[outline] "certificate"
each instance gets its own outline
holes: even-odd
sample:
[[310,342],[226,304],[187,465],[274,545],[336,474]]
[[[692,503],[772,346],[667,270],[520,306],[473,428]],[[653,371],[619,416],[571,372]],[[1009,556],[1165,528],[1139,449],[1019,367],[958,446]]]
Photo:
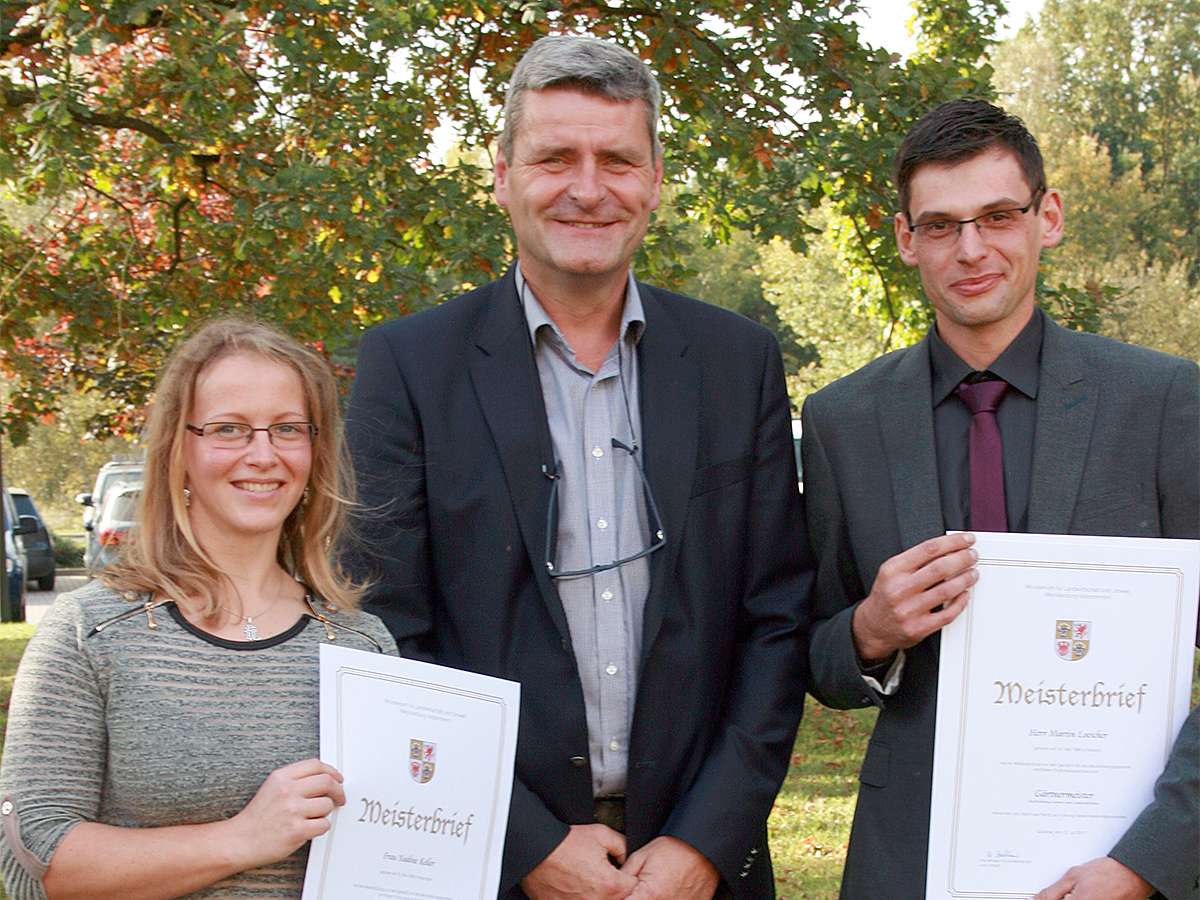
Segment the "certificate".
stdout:
[[1027,898],[1058,879],[1070,866],[1105,855],[1152,798],[1152,789],[1188,712],[1200,577],[1200,541],[981,533],[976,535],[979,576],[963,613],[941,632],[927,884],[927,898]]
[[374,900],[380,898],[432,900],[493,900],[498,894],[502,853],[512,786],[518,720],[519,684],[430,664],[330,645],[320,646],[320,756],[343,774],[346,804],[333,813],[331,830],[312,841],[302,900]]

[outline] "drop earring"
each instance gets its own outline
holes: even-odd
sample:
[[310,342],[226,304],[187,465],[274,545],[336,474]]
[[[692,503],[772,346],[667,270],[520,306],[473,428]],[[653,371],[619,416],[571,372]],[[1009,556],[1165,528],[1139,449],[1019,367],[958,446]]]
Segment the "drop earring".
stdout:
[[189,489],[185,487],[183,490],[184,501],[185,507],[190,507],[191,493]]

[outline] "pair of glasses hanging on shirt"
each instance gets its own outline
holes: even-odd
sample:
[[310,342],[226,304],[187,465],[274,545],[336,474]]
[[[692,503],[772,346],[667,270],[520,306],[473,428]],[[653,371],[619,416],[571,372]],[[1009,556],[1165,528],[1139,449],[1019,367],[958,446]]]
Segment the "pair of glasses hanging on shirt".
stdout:
[[665,545],[665,534],[649,482],[637,457],[638,447],[636,442],[630,447],[614,437],[611,442],[613,448],[627,452],[639,476],[645,497],[649,533],[648,546],[635,553],[609,562],[578,570],[559,570],[556,565],[558,514],[558,486],[560,479],[561,461],[556,461],[552,472],[547,466],[543,466],[543,473],[552,481],[546,519],[546,567],[551,579],[568,579],[594,575],[626,564],[648,556]]
[[[559,570],[556,565],[558,520],[558,486],[561,479],[561,460],[556,459],[552,469],[543,462],[542,473],[552,482],[546,515],[545,566],[552,579],[567,579],[589,576],[613,569],[648,556],[665,546],[665,534],[649,482],[637,456],[639,448],[635,438],[627,388],[625,382],[621,338],[617,342],[617,369],[632,446],[627,445],[615,437],[611,438],[611,447],[627,452],[639,476],[645,499],[649,533],[646,549],[608,563],[577,570]],[[522,303],[526,302],[527,283],[521,277],[519,284]],[[537,390],[542,390],[534,368],[534,383]]]

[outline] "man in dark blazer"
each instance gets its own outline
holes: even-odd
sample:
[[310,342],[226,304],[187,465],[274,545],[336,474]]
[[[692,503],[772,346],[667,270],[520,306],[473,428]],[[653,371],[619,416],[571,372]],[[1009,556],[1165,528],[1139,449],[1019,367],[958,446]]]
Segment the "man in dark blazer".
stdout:
[[346,430],[359,488],[361,547],[353,568],[373,579],[367,607],[381,615],[407,654],[521,683],[521,708],[515,778],[501,881],[502,898],[769,898],[775,894],[764,825],[786,769],[801,709],[810,578],[779,349],[769,332],[726,311],[633,280],[629,266],[659,199],[663,163],[657,137],[658,85],[641,60],[608,43],[587,37],[550,37],[532,46],[510,81],[495,177],[496,197],[510,211],[520,263],[496,281],[441,305],[374,328],[363,337]]
[[[858,900],[922,898],[925,893],[939,630],[963,610],[976,574],[970,534],[946,535],[945,531],[977,527],[969,460],[971,419],[959,385],[999,380],[998,422],[1003,452],[1003,494],[998,503],[999,524],[979,530],[1196,538],[1198,534],[1198,375],[1195,363],[1057,326],[1034,305],[1040,250],[1058,243],[1063,233],[1063,205],[1057,192],[1047,188],[1037,144],[1020,121],[981,101],[946,103],[919,121],[900,149],[894,170],[901,200],[894,227],[903,261],[918,267],[926,295],[936,312],[935,325],[918,345],[889,354],[809,397],[803,408],[803,452],[808,530],[818,562],[810,653],[813,695],[832,708],[879,707],[879,717],[863,762],[841,896]],[[1075,887],[1074,897],[1146,897],[1157,887],[1173,900],[1196,896],[1196,739],[1185,730],[1172,763],[1180,764],[1172,783],[1185,799],[1160,811],[1190,807],[1191,820],[1157,825],[1155,853],[1139,852],[1132,839],[1104,858],[1079,867],[1047,897],[1056,900]],[[1092,894],[1078,875],[1103,871],[1091,884]]]

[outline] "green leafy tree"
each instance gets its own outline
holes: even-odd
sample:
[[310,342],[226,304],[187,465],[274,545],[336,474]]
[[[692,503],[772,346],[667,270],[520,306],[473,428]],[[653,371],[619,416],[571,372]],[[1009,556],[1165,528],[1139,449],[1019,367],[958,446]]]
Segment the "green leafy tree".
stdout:
[[[907,63],[860,44],[851,0],[795,0],[771,5],[735,0],[669,0],[651,5],[583,0],[200,0],[129,0],[17,2],[0,1],[0,136],[4,213],[0,227],[0,365],[16,382],[2,420],[12,440],[24,439],[28,424],[57,408],[63,382],[108,397],[104,424],[114,430],[134,429],[157,365],[181,329],[216,310],[239,309],[277,321],[299,337],[334,347],[374,322],[424,306],[498,275],[512,251],[506,217],[490,198],[490,154],[504,85],[523,50],[550,31],[587,31],[618,41],[643,56],[664,81],[668,173],[676,215],[659,217],[636,263],[640,275],[662,282],[682,282],[683,221],[699,222],[709,241],[742,231],[761,241],[778,235],[800,250],[810,230],[801,214],[828,199],[852,221],[864,263],[878,272],[894,319],[911,310],[892,296],[907,282],[879,228],[891,210],[886,171],[895,143],[917,114],[951,94],[986,92],[987,69],[977,65],[1000,3],[928,4],[925,50]],[[437,133],[449,134],[461,151],[445,159]]]
[[1120,4],[1106,0],[1048,0],[1040,16],[997,50],[995,83],[1006,107],[1022,116],[1040,139],[1050,182],[1063,193],[1067,215],[1066,239],[1045,257],[1043,301],[1064,323],[1192,358],[1200,358],[1200,80],[1200,1],[1146,0]]
[[[77,494],[91,490],[99,467],[114,457],[139,457],[140,449],[134,435],[117,436],[92,434],[87,427],[101,398],[89,394],[67,390],[59,394],[59,411],[49,414],[30,431],[27,442],[4,457],[4,477],[7,484],[22,487],[29,491],[53,530],[75,533],[82,531],[81,509],[74,499]],[[0,384],[0,398],[5,398],[4,386]]]
[[852,223],[827,205],[809,215],[808,220],[819,232],[808,241],[807,252],[799,255],[778,238],[761,248],[762,288],[766,299],[774,305],[782,322],[805,341],[809,352],[794,371],[789,371],[789,388],[794,407],[799,408],[807,395],[841,376],[847,375],[888,350],[907,345],[920,337],[921,331],[887,316],[881,298],[881,282],[875,271],[863,266],[861,256],[853,251],[856,239]]
[[[1115,224],[1118,240],[1131,242],[1147,263],[1160,263],[1166,270],[1182,261],[1193,284],[1200,282],[1200,0],[1048,0],[1036,21],[1027,25],[996,54],[996,82],[1008,107],[1019,113],[1042,139],[1044,152],[1053,162],[1060,153],[1073,154],[1072,143],[1082,136],[1092,137],[1106,164],[1111,187],[1127,194],[1126,176],[1134,175],[1144,194],[1132,207],[1123,208],[1119,200],[1111,205],[1124,218]],[[1106,262],[1113,260],[1113,240],[1102,239]],[[1086,201],[1100,205],[1098,195]]]

